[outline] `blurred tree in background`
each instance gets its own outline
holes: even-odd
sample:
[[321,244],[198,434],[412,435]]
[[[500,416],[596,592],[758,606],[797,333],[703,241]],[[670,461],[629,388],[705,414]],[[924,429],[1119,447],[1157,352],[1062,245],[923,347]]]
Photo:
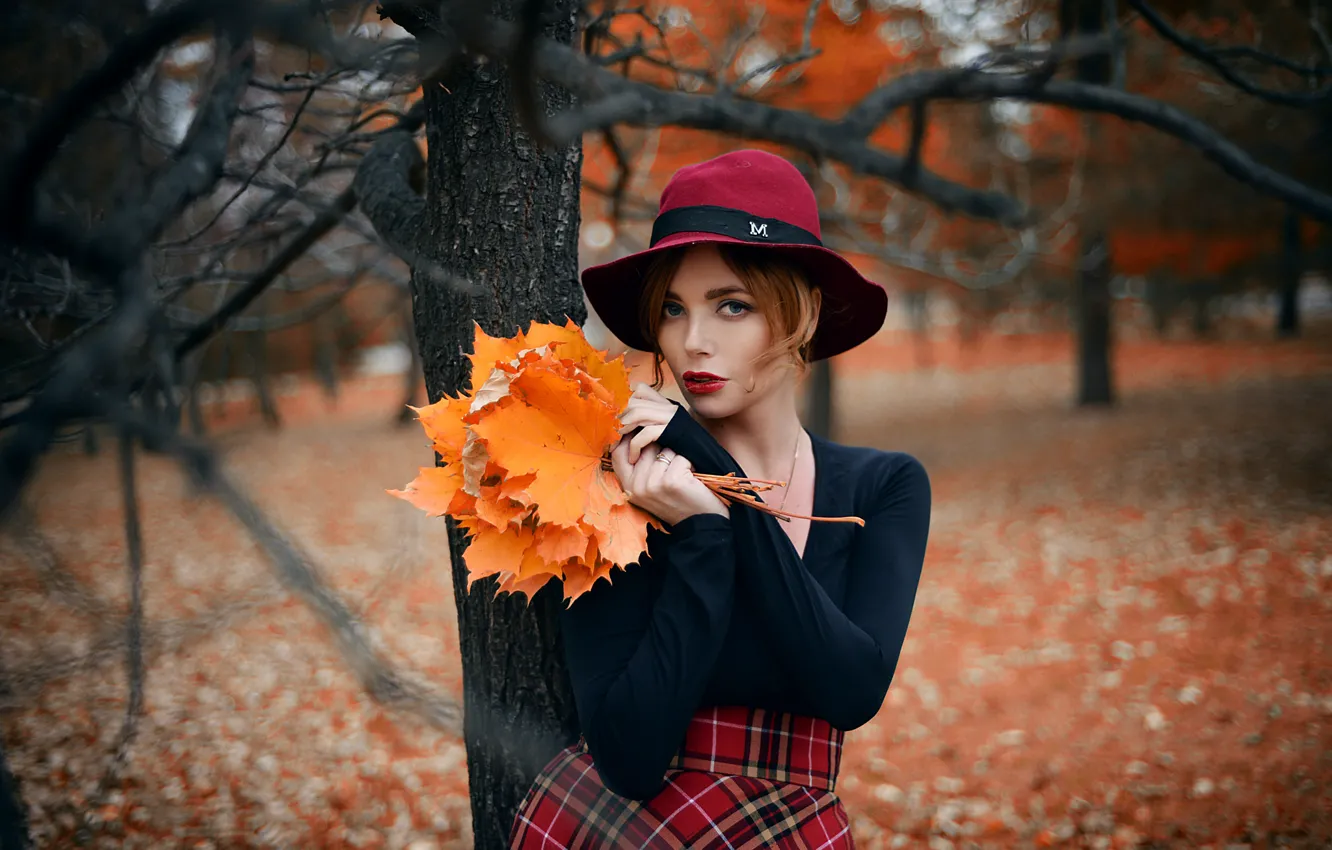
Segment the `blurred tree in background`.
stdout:
[[[142,706],[142,583],[132,459],[137,450],[173,456],[257,538],[283,580],[330,628],[346,661],[372,696],[450,729],[459,727],[458,706],[381,657],[353,609],[325,584],[317,567],[229,480],[203,433],[199,403],[221,378],[247,376],[269,422],[278,422],[271,376],[292,369],[316,369],[330,391],[366,343],[398,340],[413,354],[403,398],[411,400],[422,373],[432,401],[466,385],[471,322],[506,335],[535,320],[585,319],[577,268],[645,245],[660,188],[676,168],[743,144],[770,147],[798,163],[822,200],[826,240],[891,286],[924,329],[927,300],[940,292],[961,305],[965,329],[1009,308],[1071,307],[1077,329],[1081,404],[1110,403],[1114,287],[1138,279],[1161,327],[1185,304],[1201,333],[1217,296],[1249,290],[1280,293],[1279,333],[1297,333],[1300,276],[1329,264],[1332,211],[1332,12],[1316,2],[1115,3],[1110,0],[673,2],[634,7],[608,2],[381,3],[117,2],[23,5],[0,12],[1,109],[10,129],[0,181],[5,278],[0,284],[1,512],[14,528],[23,526],[22,494],[38,460],[56,440],[110,434],[123,458],[130,609],[123,630],[131,693],[116,756],[98,794],[113,787]],[[465,681],[464,719],[477,846],[501,846],[517,805],[541,763],[578,733],[555,628],[557,594],[541,594],[530,608],[465,582],[465,539],[449,524]],[[811,409],[827,431],[831,374],[824,365]]]

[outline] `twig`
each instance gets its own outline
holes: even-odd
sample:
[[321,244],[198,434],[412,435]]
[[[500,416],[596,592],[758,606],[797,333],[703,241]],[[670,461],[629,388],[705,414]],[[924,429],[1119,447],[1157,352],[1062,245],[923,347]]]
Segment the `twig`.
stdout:
[[324,581],[309,556],[283,534],[251,500],[222,472],[213,453],[200,443],[123,411],[118,414],[123,424],[142,437],[146,445],[173,455],[200,488],[213,494],[247,530],[267,554],[283,584],[298,596],[331,632],[343,656],[367,692],[381,703],[411,711],[439,728],[456,733],[460,727],[460,709],[453,700],[407,678],[374,648],[362,623]]
[[[788,482],[741,477],[731,474],[721,475],[693,472],[694,477],[707,486],[711,491],[728,504],[741,503],[761,512],[770,514],[783,521],[793,518],[805,519],[822,522],[849,522],[864,526],[864,520],[857,517],[816,517],[782,511],[760,500],[748,491],[765,492],[775,486],[785,487]],[[602,457],[601,468],[607,471],[614,470],[610,458]]]
[[[550,135],[560,144],[589,132],[623,124],[648,127],[669,125],[711,130],[779,143],[815,156],[835,159],[858,171],[901,185],[905,158],[878,150],[848,134],[841,122],[823,119],[800,111],[783,109],[747,100],[703,96],[668,91],[646,84],[630,81],[594,63],[573,50],[548,39],[538,39],[533,55],[535,72],[575,93],[586,105],[549,119]],[[946,210],[1009,224],[1020,224],[1026,214],[1012,199],[999,193],[968,188],[922,168],[915,190]],[[511,56],[518,33],[515,24],[494,19],[471,35],[470,48],[499,59]]]
[[[1246,46],[1213,47],[1187,35],[1175,28],[1145,0],[1127,0],[1129,6],[1139,13],[1145,21],[1165,39],[1185,53],[1212,69],[1229,83],[1244,92],[1271,103],[1296,107],[1304,107],[1320,104],[1332,99],[1332,84],[1307,93],[1280,91],[1260,86],[1233,69],[1224,61],[1225,57],[1242,55],[1299,74],[1307,79],[1320,80],[1325,77],[1332,77],[1332,65],[1299,65],[1281,57]],[[1315,33],[1320,32],[1315,9],[1311,14]]]
[[143,549],[135,472],[134,439],[128,428],[121,428],[119,440],[119,452],[129,586],[129,611],[126,617],[126,673],[128,685],[128,695],[125,713],[113,755],[94,793],[84,808],[83,824],[77,835],[80,845],[91,842],[94,826],[87,813],[99,809],[111,790],[128,758],[129,750],[137,736],[138,724],[143,712],[145,667],[143,642],[144,630],[143,589]]

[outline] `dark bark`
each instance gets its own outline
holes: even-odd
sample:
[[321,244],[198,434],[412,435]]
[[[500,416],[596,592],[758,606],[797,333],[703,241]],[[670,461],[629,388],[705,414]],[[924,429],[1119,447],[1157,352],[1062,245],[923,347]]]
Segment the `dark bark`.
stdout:
[[[1114,391],[1112,365],[1112,319],[1110,287],[1111,263],[1108,241],[1103,231],[1084,222],[1078,269],[1077,293],[1078,381],[1078,404],[1082,406],[1114,404]],[[1093,37],[1102,32],[1108,19],[1113,22],[1114,0],[1061,0],[1061,28],[1065,37]],[[1105,51],[1079,57],[1075,66],[1076,79],[1082,83],[1105,84],[1111,81],[1114,69],[1112,56]]]
[[[413,263],[413,314],[429,399],[433,401],[468,387],[473,318],[489,334],[511,335],[534,320],[563,323],[566,314],[580,324],[587,320],[578,281],[577,250],[582,142],[551,150],[539,148],[521,128],[515,115],[509,75],[501,63],[491,61],[458,67],[439,85],[425,86],[426,124],[429,155],[425,233],[413,245],[426,267]],[[520,595],[496,598],[494,580],[481,580],[468,592],[464,537],[450,519],[449,534],[463,667],[466,741],[475,845],[480,850],[504,847],[518,806],[542,766],[561,748],[578,739],[577,720],[558,627],[559,590],[549,586],[528,606]],[[547,14],[546,37],[573,44],[575,1],[559,0]],[[546,112],[572,106],[570,95],[543,84],[540,89]],[[472,285],[462,289],[430,271],[431,264]],[[498,1],[496,13],[512,20],[519,3]]]
[[1192,302],[1192,329],[1195,336],[1201,339],[1211,338],[1213,332],[1212,317],[1212,299],[1209,292],[1200,285],[1195,285],[1191,298]]
[[267,338],[264,332],[260,331],[249,335],[248,343],[252,372],[252,376],[262,416],[266,424],[271,428],[279,427],[281,423],[276,401],[272,390],[271,377],[268,366]]
[[1110,282],[1111,274],[1107,241],[1103,235],[1085,236],[1078,271],[1077,329],[1078,343],[1078,404],[1084,406],[1114,404],[1114,394],[1111,362],[1112,336]]
[[25,811],[16,778],[9,769],[5,756],[3,744],[0,742],[0,850],[24,850],[31,846]]
[[830,440],[834,426],[832,402],[833,388],[833,374],[830,362],[826,359],[813,363],[807,382],[806,426],[812,433]]
[[916,368],[931,368],[933,364],[930,319],[928,305],[929,293],[922,290],[914,290],[905,294],[910,321]]
[[1300,321],[1298,305],[1300,282],[1304,269],[1300,228],[1301,223],[1299,215],[1292,210],[1287,210],[1283,230],[1283,263],[1276,331],[1279,338],[1296,338],[1300,332]]
[[1165,279],[1160,275],[1152,275],[1146,280],[1145,300],[1150,312],[1154,331],[1158,337],[1164,338],[1168,332],[1171,318],[1177,302],[1176,286],[1173,282]]

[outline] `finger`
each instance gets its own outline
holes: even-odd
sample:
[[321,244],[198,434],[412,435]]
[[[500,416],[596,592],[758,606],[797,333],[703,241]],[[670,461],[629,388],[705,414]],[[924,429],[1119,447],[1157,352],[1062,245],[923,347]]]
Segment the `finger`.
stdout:
[[633,430],[645,424],[649,424],[652,419],[641,411],[632,409],[628,412],[619,418],[620,424],[620,431],[622,434]]
[[[653,459],[647,471],[643,487],[646,491],[655,493],[660,491],[670,468],[678,456],[668,449],[664,449]],[[668,462],[659,461],[660,456],[668,458]]]
[[669,422],[673,415],[673,410],[668,411],[658,406],[653,408],[635,408],[619,418],[620,426],[619,430],[622,435],[638,427],[657,425],[663,426]]
[[650,427],[645,427],[630,438],[629,456],[630,462],[636,463],[645,447],[654,443],[658,434],[654,428]]
[[611,455],[613,469],[622,486],[627,488],[633,472],[634,466],[628,459],[629,447],[628,439],[621,439],[612,450]]
[[649,445],[643,451],[638,461],[633,464],[629,488],[636,493],[642,493],[647,491],[653,465],[663,465],[654,463],[659,450],[657,445]]
[[645,446],[656,443],[658,439],[665,430],[665,426],[661,425],[650,425],[645,426],[630,438],[630,457],[633,458],[635,449],[641,450]]

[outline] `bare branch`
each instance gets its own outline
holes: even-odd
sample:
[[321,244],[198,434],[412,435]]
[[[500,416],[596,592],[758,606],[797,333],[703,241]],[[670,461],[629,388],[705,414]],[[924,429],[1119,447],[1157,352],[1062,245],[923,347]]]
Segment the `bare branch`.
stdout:
[[367,692],[380,702],[413,712],[436,726],[452,732],[458,732],[461,718],[458,707],[453,700],[405,677],[373,647],[362,623],[323,580],[311,559],[279,530],[255,504],[222,472],[213,453],[200,444],[121,411],[122,423],[140,435],[147,446],[172,454],[200,488],[212,493],[250,533],[267,554],[283,584],[298,596],[330,630],[343,655]]
[[1332,197],[1257,161],[1240,147],[1200,120],[1170,105],[1152,99],[1107,87],[1057,79],[1038,90],[1012,95],[1018,99],[1113,115],[1122,119],[1149,126],[1176,138],[1195,148],[1233,177],[1317,220],[1332,221]]
[[907,152],[903,167],[904,186],[911,187],[919,175],[922,150],[928,122],[927,109],[927,102],[923,100],[912,101],[911,108],[911,133]]
[[129,588],[129,611],[125,619],[126,673],[128,692],[125,713],[113,755],[87,806],[81,831],[85,839],[91,837],[92,825],[86,813],[99,808],[112,788],[128,758],[130,748],[135,740],[144,704],[144,675],[143,549],[135,471],[134,440],[128,430],[121,429],[119,454],[125,525],[125,535]]
[[23,234],[31,221],[37,183],[58,152],[63,141],[90,113],[89,105],[98,104],[120,89],[167,45],[210,21],[220,0],[182,0],[150,18],[146,25],[119,42],[99,67],[86,74],[47,109],[34,127],[20,151],[11,160],[0,179],[0,233],[14,240]]
[[17,429],[0,448],[0,521],[6,518],[35,467],[38,458],[46,452],[59,429],[68,422],[86,416],[95,404],[91,396],[101,383],[100,379],[127,352],[134,351],[153,316],[153,306],[143,285],[127,279],[121,288],[126,295],[109,321],[62,356],[56,368],[29,405],[12,419]]
[[424,169],[424,162],[412,133],[405,130],[384,133],[371,148],[358,168],[353,187],[360,200],[361,209],[370,220],[376,231],[394,253],[404,258],[414,258],[420,255],[426,224],[426,203],[413,187],[413,176],[419,176]]
[[[356,205],[358,197],[358,182],[354,181],[352,185],[337,195],[334,201],[280,251],[241,289],[204,322],[195,327],[176,346],[176,358],[181,358],[210,338],[253,303],[289,266],[303,255],[346,216]],[[385,132],[383,136],[406,136],[419,161],[419,154],[410,136],[424,121],[424,102],[418,102],[396,127]],[[421,208],[420,221],[424,221],[424,202],[412,191],[411,196]],[[378,189],[373,183],[368,189],[373,193]],[[389,173],[385,179],[393,179]]]
[[536,142],[544,146],[553,146],[553,141],[548,135],[537,75],[532,72],[531,61],[534,53],[533,46],[542,33],[542,13],[545,7],[545,0],[523,0],[519,15],[518,44],[512,59],[513,63],[510,78],[513,89],[515,110],[522,125]]
[[1200,120],[1168,104],[1107,86],[1067,80],[1044,80],[1032,74],[1004,74],[978,71],[974,68],[926,70],[902,76],[873,93],[848,114],[847,121],[858,130],[874,124],[903,104],[931,100],[981,101],[1008,98],[1112,115],[1155,128],[1192,146],[1232,176],[1314,218],[1332,222],[1332,197],[1258,162],[1243,149]]
[[[1232,85],[1246,93],[1271,103],[1288,106],[1302,107],[1320,104],[1332,99],[1332,84],[1311,92],[1285,92],[1259,86],[1235,70],[1224,60],[1228,57],[1240,55],[1299,74],[1307,79],[1318,81],[1326,77],[1332,78],[1332,65],[1299,65],[1283,58],[1246,46],[1212,47],[1177,30],[1145,0],[1127,0],[1129,6],[1139,13],[1145,21],[1165,39],[1185,53],[1207,66]],[[1316,9],[1312,14],[1311,21],[1317,34],[1320,26]]]
[[1332,61],[1332,38],[1323,24],[1321,19],[1322,9],[1322,0],[1311,0],[1309,25],[1315,36],[1327,57]]
[[[671,125],[718,131],[782,144],[820,158],[836,159],[857,171],[901,185],[904,158],[869,147],[863,141],[849,137],[842,124],[797,111],[782,109],[747,100],[701,96],[669,91],[624,79],[565,46],[541,38],[534,49],[534,68],[539,74],[577,94],[588,106],[555,116],[548,125],[557,144],[567,142],[590,130],[602,130],[621,123],[647,127]],[[968,188],[922,169],[914,189],[946,210],[1010,224],[1020,224],[1024,213],[1012,199],[997,193]],[[470,47],[493,57],[510,57],[517,36],[514,24],[492,19],[486,27],[478,28]]]
[[90,591],[63,564],[59,554],[49,539],[41,533],[36,518],[28,508],[20,505],[16,507],[6,525],[15,542],[32,566],[44,590],[61,603],[75,611],[98,620],[108,617],[108,605]]

